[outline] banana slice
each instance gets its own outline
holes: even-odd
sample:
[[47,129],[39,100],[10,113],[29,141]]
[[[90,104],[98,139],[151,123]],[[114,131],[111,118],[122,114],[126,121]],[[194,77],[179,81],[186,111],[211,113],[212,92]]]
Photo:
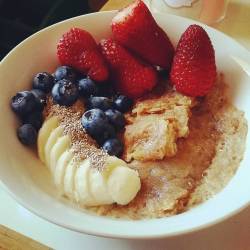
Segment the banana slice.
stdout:
[[63,128],[59,126],[60,127],[55,128],[51,133],[45,145],[45,151],[44,149],[45,155],[45,162],[47,166],[48,167],[49,167],[51,151],[52,147],[56,144],[57,140],[62,136],[63,132]]
[[53,174],[55,170],[56,164],[59,158],[62,154],[64,152],[69,148],[71,142],[70,141],[70,137],[67,135],[66,135],[59,138],[58,139],[54,145],[51,149],[50,154],[50,161],[49,166],[52,173]]
[[44,161],[45,163],[45,155],[44,148],[45,150],[45,145],[50,135],[52,130],[59,126],[59,121],[57,117],[55,116],[53,116],[44,121],[43,125],[40,130],[39,130],[37,143],[38,147],[38,153],[39,157],[43,163]]
[[39,132],[38,139],[38,146],[39,156],[42,161],[46,163],[47,167],[51,170],[54,180],[56,186],[62,195],[65,195],[69,198],[76,201],[85,206],[90,206],[105,205],[115,203],[122,205],[126,205],[135,197],[141,186],[139,177],[137,171],[130,169],[124,161],[114,156],[109,156],[107,157],[103,171],[99,171],[91,166],[90,158],[80,162],[76,161],[73,151],[70,147],[71,143],[71,139],[69,135],[63,135],[63,127],[60,126],[59,121],[57,117],[53,117],[46,120]]
[[72,159],[66,167],[64,179],[64,194],[68,197],[72,199],[74,198],[75,182],[75,174],[78,167],[79,163],[77,163],[72,157]]
[[140,183],[140,179],[137,172],[127,167],[121,166],[119,166],[114,169],[109,177],[107,185],[108,185],[108,189],[111,196],[115,202],[121,205],[125,205],[129,203],[132,199],[133,200],[137,193],[140,189],[141,185]]
[[102,173],[93,168],[90,168],[89,173],[89,181],[90,191],[95,200],[98,201],[99,204],[110,204],[114,203],[114,201],[111,196],[107,186],[106,180],[103,175]]
[[100,204],[95,200],[90,191],[89,183],[89,179],[90,161],[88,160],[84,160],[79,166],[76,172],[75,179],[75,193],[74,198],[75,196],[76,201],[83,205],[88,206],[92,206]]
[[127,167],[127,164],[122,160],[114,156],[108,156],[106,160],[103,174],[106,179],[107,179],[114,169],[118,166],[122,166]]
[[73,154],[71,150],[69,149],[64,152],[63,153],[59,158],[56,164],[56,166],[54,172],[54,181],[56,186],[62,195],[64,192],[64,180],[65,172],[66,168],[71,160],[72,160],[73,156]]

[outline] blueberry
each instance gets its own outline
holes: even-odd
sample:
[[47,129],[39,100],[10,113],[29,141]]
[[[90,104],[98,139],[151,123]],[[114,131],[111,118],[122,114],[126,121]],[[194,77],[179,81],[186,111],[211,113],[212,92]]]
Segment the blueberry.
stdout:
[[105,142],[102,147],[104,151],[105,150],[109,155],[114,155],[118,157],[121,156],[124,147],[122,142],[116,138],[112,138],[114,139],[110,139],[106,141]]
[[114,109],[108,109],[105,113],[108,118],[109,122],[118,130],[123,129],[125,125],[125,118],[123,114],[119,111]]
[[96,95],[98,91],[98,88],[96,84],[92,79],[88,78],[83,78],[78,81],[78,87],[80,95],[84,97],[88,97],[92,95]]
[[54,74],[56,82],[57,81],[62,80],[62,79],[66,79],[74,82],[75,81],[77,77],[77,73],[72,67],[66,66],[61,66],[57,68]]
[[39,130],[41,128],[43,121],[43,116],[41,112],[33,112],[27,116],[23,119],[23,123],[27,124],[31,124],[36,130]]
[[54,79],[52,75],[46,72],[43,72],[36,74],[33,80],[33,88],[35,89],[39,89],[47,93],[51,90],[54,84]]
[[88,75],[86,75],[81,72],[77,71],[76,74],[76,82],[77,82],[84,78],[90,78],[86,76]]
[[38,108],[38,103],[36,98],[32,93],[31,91],[20,91],[22,92],[18,92],[15,96],[12,97],[11,102],[11,107],[14,112],[21,117],[23,117],[27,115],[33,111]]
[[38,110],[42,111],[44,108],[46,104],[46,93],[43,91],[38,89],[35,89],[31,90],[31,91],[36,98],[38,105]]
[[54,86],[52,90],[52,97],[54,102],[60,105],[69,106],[70,106],[74,103],[75,103],[78,98],[79,94],[77,86],[73,82],[69,80],[64,79],[59,81],[54,85]]
[[37,132],[35,128],[30,124],[25,124],[23,125],[17,129],[17,134],[18,138],[22,144],[27,145],[34,145],[36,142],[37,136]]
[[112,84],[106,83],[102,83],[98,85],[98,90],[96,94],[95,95],[95,96],[106,97],[111,97],[115,95],[115,90],[114,86],[110,85]]
[[95,108],[100,109],[104,111],[106,111],[108,109],[112,108],[113,102],[112,104],[112,100],[106,97],[101,97],[93,96],[89,98],[88,98],[87,102],[87,106],[89,109],[93,109]]
[[103,131],[103,124],[107,124],[108,122],[108,120],[105,114],[102,110],[98,109],[92,109],[87,111],[83,114],[82,119],[83,120],[81,120],[83,128],[92,136],[96,134],[98,135],[102,133]]
[[107,140],[111,138],[115,138],[116,137],[116,133],[115,128],[110,124],[108,123],[103,125],[104,130],[102,134],[94,139],[98,142],[99,145],[101,145]]
[[169,71],[160,67],[161,66],[156,66],[156,69],[159,76],[163,78],[168,78],[169,76]]
[[84,113],[81,120],[83,128],[85,129],[88,134],[100,143],[102,143],[109,138],[111,138],[115,136],[115,130],[112,125],[110,125],[107,118],[105,114],[102,110],[98,109],[91,109]]
[[119,111],[124,113],[125,112],[126,112],[132,107],[133,103],[132,99],[128,98],[128,97],[123,95],[119,95],[119,96],[115,98],[114,103],[114,105],[115,109],[119,110]]

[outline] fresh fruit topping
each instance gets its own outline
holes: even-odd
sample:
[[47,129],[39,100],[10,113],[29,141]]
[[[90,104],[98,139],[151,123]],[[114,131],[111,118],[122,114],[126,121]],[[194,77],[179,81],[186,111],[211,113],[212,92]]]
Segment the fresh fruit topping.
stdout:
[[113,98],[116,94],[117,93],[113,84],[109,82],[110,83],[100,84],[98,86],[98,90],[96,95],[94,96],[106,97]]
[[[59,125],[58,117],[54,116],[50,116],[44,123],[39,132],[37,141],[39,156],[42,162],[46,163],[47,168],[49,169],[53,177],[56,186],[62,194],[84,206],[89,206],[106,205],[114,203],[125,205],[129,203],[136,195],[140,188],[140,179],[136,170],[130,169],[123,160],[113,156],[106,156],[102,154],[97,155],[98,160],[103,160],[104,171],[100,171],[95,167],[87,148],[82,148],[83,154],[86,152],[87,157],[79,161],[75,161],[74,156],[74,150],[71,146],[71,135],[63,135],[63,128]],[[94,150],[92,157],[99,150]]]
[[159,27],[146,5],[140,0],[134,2],[130,5],[123,9],[119,11],[117,15],[113,18],[112,23],[112,30],[114,38],[121,44],[130,49],[152,65],[160,66],[166,69],[170,69],[174,53],[174,48],[171,42],[165,32]]
[[125,118],[123,114],[119,111],[114,109],[109,109],[105,111],[105,113],[110,123],[118,130],[123,129],[125,125]]
[[111,138],[115,138],[116,136],[116,132],[114,127],[109,123],[103,125],[104,131],[100,136],[96,137],[93,138],[98,142],[99,145],[101,145],[107,140]]
[[121,155],[123,151],[123,145],[121,141],[116,138],[112,138],[114,139],[110,139],[105,142],[102,147],[104,151],[105,150],[109,155],[121,156]]
[[52,75],[46,72],[42,72],[37,74],[36,74],[33,80],[33,87],[34,89],[38,89],[43,91],[47,93],[51,90],[54,84],[54,79]]
[[31,91],[32,93],[35,97],[37,101],[38,105],[37,104],[38,108],[36,108],[40,111],[42,111],[44,108],[46,104],[46,93],[44,91],[37,89],[32,89]]
[[214,49],[211,42],[209,37],[205,30],[201,27],[197,25],[191,25],[182,35],[179,42],[177,46],[176,53],[174,57],[173,63],[170,75],[172,83],[175,85],[176,90],[184,94],[192,96],[203,96],[207,94],[213,86],[216,79],[216,73],[215,54]]
[[151,67],[143,64],[135,57],[128,51],[120,45],[115,41],[111,39],[105,39],[100,42],[100,45],[102,52],[109,64],[111,69],[111,76],[118,91],[132,98],[136,98],[141,96],[151,90],[156,85],[157,81],[157,75],[155,70]]
[[84,97],[90,97],[92,95],[96,95],[98,91],[98,88],[95,82],[91,79],[87,77],[88,78],[83,78],[81,79],[77,82],[80,95]]
[[108,109],[112,108],[112,103],[113,105],[112,101],[108,98],[106,97],[102,97],[92,96],[87,100],[87,105],[88,109],[96,109],[94,108],[100,109],[104,111],[106,111]]
[[55,130],[59,125],[59,120],[57,116],[50,116],[52,117],[48,117],[44,122],[38,134],[37,143],[38,155],[42,162],[45,163],[46,161],[45,147],[47,143],[49,137],[53,130]]
[[114,138],[115,136],[115,130],[112,125],[109,124],[108,119],[103,111],[99,109],[92,109],[90,110],[89,110],[83,114],[81,122],[83,127],[89,135],[95,139],[98,143],[102,143],[106,140],[110,138]]
[[98,49],[98,47],[94,39],[89,32],[78,28],[72,28],[66,33],[62,36],[57,46],[57,54],[60,61],[63,64],[75,67],[77,69],[81,72],[87,75],[92,79],[98,81],[105,81],[108,77],[108,69],[102,56]]
[[65,79],[69,80],[74,82],[75,81],[77,77],[77,73],[72,67],[66,66],[61,66],[57,68],[54,74],[55,80],[57,81]]
[[39,130],[41,128],[43,121],[43,117],[41,112],[33,112],[27,116],[23,119],[23,123],[27,124],[31,124],[36,130]]
[[169,75],[170,71],[158,66],[157,65],[156,69],[159,76],[163,79],[168,79],[169,77]]
[[64,79],[59,81],[54,85],[54,86],[52,90],[52,97],[54,102],[60,105],[69,106],[70,106],[78,99],[79,93],[78,88],[76,84],[69,80]]
[[90,78],[96,81],[101,82],[107,80],[109,75],[108,69],[106,65],[106,63],[101,54],[98,48],[97,46],[96,50],[88,51],[83,52],[79,59],[78,64],[76,67],[77,68],[81,71],[86,73]]
[[120,95],[116,97],[114,101],[114,105],[115,109],[116,109],[121,112],[125,113],[126,112],[132,107],[133,103],[132,99],[128,98],[129,97],[122,95]]
[[11,102],[11,107],[14,112],[21,117],[23,117],[27,115],[33,111],[38,107],[38,103],[36,98],[32,93],[31,91],[20,91],[22,92],[18,92],[15,96],[12,97]]
[[22,144],[27,145],[34,145],[36,142],[37,136],[37,132],[35,128],[30,124],[25,124],[23,125],[17,129],[17,134],[18,138]]

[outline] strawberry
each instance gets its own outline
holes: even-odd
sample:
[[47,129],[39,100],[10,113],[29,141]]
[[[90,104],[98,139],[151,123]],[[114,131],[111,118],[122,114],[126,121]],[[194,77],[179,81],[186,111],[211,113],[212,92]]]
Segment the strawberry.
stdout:
[[74,67],[83,73],[88,75],[92,79],[98,81],[105,81],[108,77],[108,69],[106,64],[102,56],[94,39],[89,32],[78,28],[73,28],[66,32],[59,41],[57,48],[57,55],[61,63],[61,64],[70,66]]
[[187,29],[182,35],[178,44],[174,58],[170,74],[171,81],[175,86],[176,90],[184,94],[192,96],[203,96],[207,94],[214,84],[216,77],[215,52],[209,37],[205,30],[201,27],[197,25],[190,25]]
[[139,55],[142,58],[149,63],[153,65],[160,66],[168,70],[170,68],[174,53],[174,48],[171,42],[165,32],[159,27],[146,5],[140,0],[134,2],[127,7],[119,11],[117,15],[113,18],[111,26],[114,38],[122,45]]
[[156,85],[157,81],[157,74],[154,68],[150,66],[145,65],[128,51],[115,41],[111,39],[104,39],[100,41],[100,46],[102,53],[105,57],[111,69],[111,77],[118,91],[125,95],[132,98],[136,98],[141,96],[152,89]]

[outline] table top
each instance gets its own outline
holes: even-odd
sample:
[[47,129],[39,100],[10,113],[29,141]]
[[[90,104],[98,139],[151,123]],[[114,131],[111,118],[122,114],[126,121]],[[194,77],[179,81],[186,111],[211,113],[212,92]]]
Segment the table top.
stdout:
[[[242,212],[223,222],[201,231],[178,237],[174,237],[160,240],[149,241],[129,240],[108,239],[77,233],[50,223],[42,219],[31,213],[21,206],[12,198],[0,188],[0,198],[1,202],[0,211],[0,224],[26,236],[47,246],[56,249],[82,249],[89,250],[98,249],[107,250],[111,249],[124,250],[132,250],[136,249],[141,250],[153,249],[157,250],[166,249],[176,250],[189,249],[196,250],[201,249],[224,250],[233,250],[237,249],[244,250],[250,250],[250,207],[246,208]],[[250,0],[231,0],[228,9],[226,17],[222,22],[215,25],[214,27],[231,36],[244,46],[250,50],[250,14]],[[145,1],[150,2],[155,11],[165,12],[177,14],[197,19],[196,15],[190,12],[190,8],[178,9],[172,9],[165,5],[164,0]],[[131,0],[109,0],[101,10],[109,10],[118,9],[133,1]],[[0,237],[0,250],[3,243]],[[34,242],[34,249],[38,249]],[[27,248],[23,244],[23,250]],[[22,248],[13,248],[17,250]]]

